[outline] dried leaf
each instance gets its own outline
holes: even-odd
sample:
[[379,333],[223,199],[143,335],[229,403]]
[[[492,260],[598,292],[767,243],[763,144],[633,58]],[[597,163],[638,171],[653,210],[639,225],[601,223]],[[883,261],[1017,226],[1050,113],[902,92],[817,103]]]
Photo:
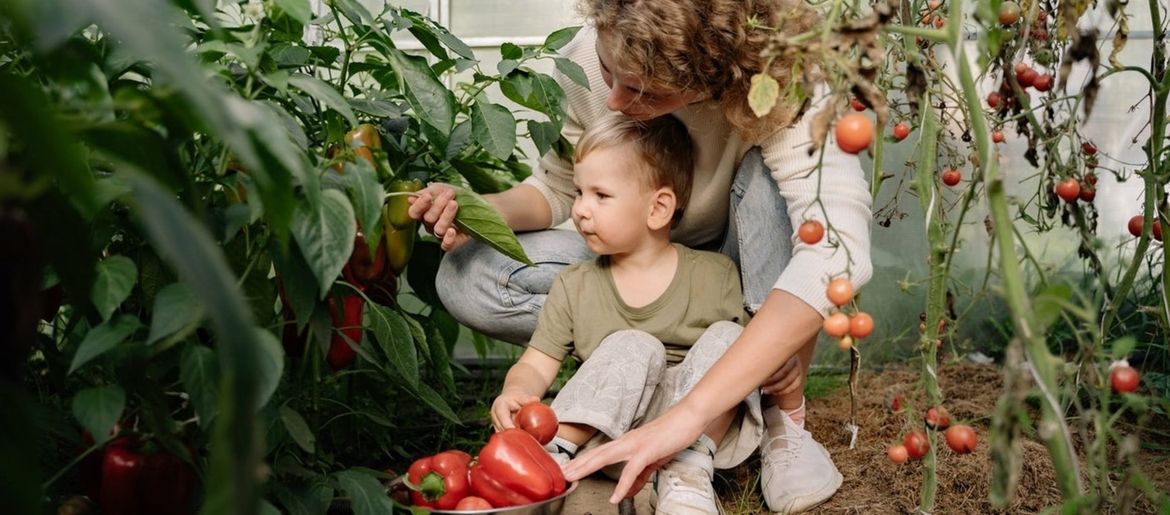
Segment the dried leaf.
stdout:
[[[1109,62],[1112,67],[1119,68],[1123,66],[1117,58],[1117,57],[1124,49],[1128,40],[1129,32],[1128,19],[1123,10],[1119,10],[1120,16],[1114,16],[1117,22],[1117,26],[1112,43],[1112,50],[1109,57]],[[1115,1],[1110,3],[1111,8],[1117,2]]]
[[757,117],[763,117],[771,111],[777,102],[779,95],[779,85],[775,79],[765,73],[759,73],[752,76],[748,97],[749,105]]
[[815,154],[824,144],[832,121],[835,117],[837,110],[833,107],[844,103],[840,95],[836,95],[822,110],[815,115],[810,125],[810,129],[811,145],[808,152],[810,156]]

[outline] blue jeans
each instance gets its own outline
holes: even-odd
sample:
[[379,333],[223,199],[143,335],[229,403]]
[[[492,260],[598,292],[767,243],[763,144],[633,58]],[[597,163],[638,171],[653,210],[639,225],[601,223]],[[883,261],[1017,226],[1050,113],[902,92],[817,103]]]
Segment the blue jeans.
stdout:
[[[569,264],[595,258],[576,231],[544,230],[518,234],[519,241],[536,267],[523,265],[476,241],[472,241],[449,253],[442,259],[436,280],[438,293],[448,311],[463,324],[491,337],[516,344],[526,344],[535,330],[540,310],[556,275]],[[785,202],[757,147],[746,153],[731,187],[728,226],[718,250],[736,262],[740,270],[745,307],[753,313],[759,309],[792,255],[794,233]]]

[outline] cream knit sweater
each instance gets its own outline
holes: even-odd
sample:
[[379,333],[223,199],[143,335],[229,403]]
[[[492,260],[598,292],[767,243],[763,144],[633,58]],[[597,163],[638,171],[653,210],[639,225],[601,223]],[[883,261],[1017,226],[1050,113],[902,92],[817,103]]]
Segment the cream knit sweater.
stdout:
[[[794,249],[792,259],[783,271],[778,270],[774,287],[791,293],[825,315],[832,306],[825,296],[825,287],[829,279],[848,273],[856,288],[862,286],[871,277],[870,246],[871,198],[858,158],[843,152],[831,141],[826,145],[821,172],[817,172],[818,155],[808,156],[810,114],[792,127],[779,131],[761,144],[764,159],[786,201],[793,228],[808,219],[816,219],[833,227],[819,245],[806,245],[793,234]],[[691,196],[680,223],[671,233],[675,241],[692,246],[708,243],[721,236],[727,224],[730,188],[739,162],[751,147],[741,140],[714,102],[698,102],[672,113],[686,125],[696,145],[696,165]],[[595,48],[596,32],[586,26],[561,53],[584,68],[592,89],[586,90],[559,73],[553,75],[568,97],[568,115],[562,134],[574,144],[589,126],[609,112],[605,104],[609,90],[603,80]],[[547,199],[552,211],[552,227],[568,219],[575,196],[575,188],[572,182],[573,164],[550,151],[525,183],[538,189]],[[809,113],[817,112],[824,104],[813,104]],[[838,247],[827,245],[825,241],[840,242]]]

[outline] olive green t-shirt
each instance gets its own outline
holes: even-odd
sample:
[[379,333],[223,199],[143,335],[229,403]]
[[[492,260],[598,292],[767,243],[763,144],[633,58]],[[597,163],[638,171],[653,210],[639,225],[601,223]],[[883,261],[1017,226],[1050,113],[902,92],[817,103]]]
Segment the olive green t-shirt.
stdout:
[[601,256],[596,259],[571,265],[561,272],[553,283],[540,314],[537,327],[529,345],[561,361],[568,355],[582,361],[587,360],[603,339],[616,331],[627,329],[642,330],[658,338],[665,346],[668,364],[680,363],[690,347],[714,322],[727,321],[746,324],[748,316],[744,308],[739,275],[734,263],[723,254],[694,250],[677,244],[678,266],[670,284],[661,296],[647,305],[635,308],[624,304],[615,286],[607,257]]

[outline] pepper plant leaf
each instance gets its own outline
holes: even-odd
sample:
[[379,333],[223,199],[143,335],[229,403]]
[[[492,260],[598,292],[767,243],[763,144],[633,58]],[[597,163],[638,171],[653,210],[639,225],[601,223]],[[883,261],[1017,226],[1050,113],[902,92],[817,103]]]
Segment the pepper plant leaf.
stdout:
[[352,252],[356,230],[355,214],[349,200],[338,190],[329,189],[322,192],[320,205],[316,209],[309,203],[301,203],[294,214],[291,231],[300,250],[318,282],[318,298],[324,298],[341,271]]
[[479,195],[470,190],[459,189],[456,194],[456,200],[459,206],[455,222],[458,228],[470,235],[477,240],[493,248],[511,258],[530,266],[535,266],[519,243],[515,234],[507,224],[497,210]]
[[75,418],[89,431],[97,445],[101,445],[111,437],[110,432],[121,417],[125,407],[125,391],[117,385],[88,388],[80,391],[72,399],[72,412]]
[[137,266],[127,257],[116,254],[97,264],[95,281],[91,293],[91,300],[104,321],[109,319],[113,313],[129,295],[137,279]]

